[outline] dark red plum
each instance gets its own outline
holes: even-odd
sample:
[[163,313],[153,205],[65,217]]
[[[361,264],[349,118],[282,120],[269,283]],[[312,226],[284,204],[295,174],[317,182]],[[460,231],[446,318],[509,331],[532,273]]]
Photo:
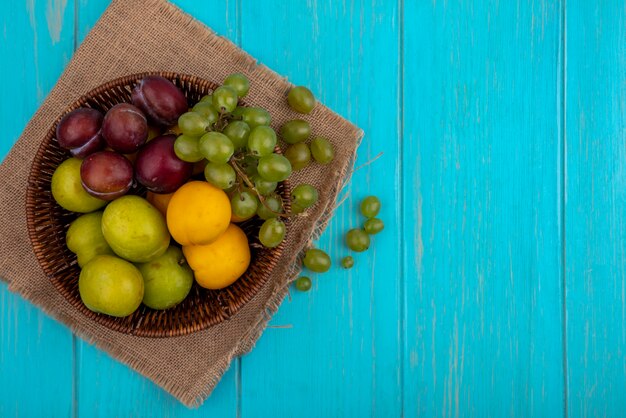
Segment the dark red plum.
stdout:
[[188,104],[183,92],[170,81],[162,77],[156,76],[146,76],[134,88],[132,94],[132,100],[133,104],[140,108],[153,123],[162,126],[170,126],[175,124],[180,116],[188,110]]
[[191,177],[194,164],[182,161],[176,155],[174,149],[175,135],[165,135],[156,138],[150,141],[144,146],[140,150],[135,161],[136,179],[150,191],[164,194],[174,192]]
[[101,128],[103,120],[103,116],[101,112],[95,109],[87,108],[79,108],[65,115],[58,124],[56,130],[56,137],[59,144],[62,148],[69,150],[72,155],[78,158],[83,158],[92,153],[100,150],[105,147],[105,143],[101,135]]
[[102,134],[108,146],[114,150],[125,154],[132,153],[139,149],[146,141],[148,136],[148,126],[146,118],[139,108],[133,105],[126,103],[122,103],[114,106],[107,112],[102,123]]
[[88,193],[103,200],[113,200],[127,193],[133,183],[133,167],[129,160],[121,154],[111,151],[101,151],[92,154],[83,160],[80,171],[83,186]]

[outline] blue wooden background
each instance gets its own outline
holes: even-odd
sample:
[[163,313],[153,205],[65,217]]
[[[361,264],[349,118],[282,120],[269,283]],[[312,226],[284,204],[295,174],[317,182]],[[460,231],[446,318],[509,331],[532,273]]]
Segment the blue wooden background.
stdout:
[[[384,157],[355,173],[348,195],[319,244],[336,260],[347,252],[339,240],[344,231],[361,223],[354,206],[370,192],[382,197],[387,230],[375,239],[373,250],[356,257],[356,267],[348,273],[337,268],[316,280],[312,291],[286,300],[252,353],[235,362],[213,394],[199,410],[188,410],[158,387],[86,343],[0,285],[0,417],[102,417],[285,416],[547,416],[624,416],[626,409],[626,3],[622,0],[499,0],[395,0],[385,1],[175,0],[176,4],[296,83],[308,85],[323,102],[363,128],[366,134],[357,163],[364,163],[382,151]],[[20,0],[3,2],[0,8],[0,155],[5,155],[108,3],[104,0]]]

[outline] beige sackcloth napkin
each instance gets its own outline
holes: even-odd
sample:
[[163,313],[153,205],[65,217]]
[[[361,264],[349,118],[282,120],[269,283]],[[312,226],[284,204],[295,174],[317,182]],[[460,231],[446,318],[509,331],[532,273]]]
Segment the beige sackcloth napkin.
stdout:
[[[335,206],[338,193],[349,177],[362,131],[319,103],[310,115],[297,115],[287,107],[285,96],[291,85],[282,77],[263,66],[229,41],[216,35],[207,27],[164,0],[114,0],[82,44],[47,98],[30,122],[0,167],[0,278],[9,282],[9,288],[37,305],[47,313],[68,326],[78,335],[155,382],[188,406],[199,406],[209,395],[234,358],[250,351],[288,291],[288,286],[300,269],[302,249],[324,229]],[[336,157],[331,165],[313,164],[289,177],[292,185],[307,182],[317,187],[320,193],[320,203],[305,217],[299,217],[289,228],[284,252],[270,280],[250,302],[229,320],[206,330],[182,337],[150,339],[121,334],[90,321],[70,305],[54,288],[39,266],[27,234],[25,207],[25,197],[30,167],[37,150],[48,129],[69,104],[95,87],[117,77],[147,71],[171,71],[198,76],[219,83],[230,73],[241,72],[249,77],[252,86],[246,103],[269,109],[272,116],[272,126],[276,129],[287,120],[302,117],[310,122],[314,134],[328,138],[335,145]]]

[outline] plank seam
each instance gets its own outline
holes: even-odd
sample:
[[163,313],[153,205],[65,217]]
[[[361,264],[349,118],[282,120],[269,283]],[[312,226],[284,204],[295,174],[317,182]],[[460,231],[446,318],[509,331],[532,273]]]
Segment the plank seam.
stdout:
[[561,259],[562,265],[561,269],[563,294],[562,303],[562,315],[563,319],[562,334],[563,376],[564,418],[569,417],[568,407],[569,399],[568,376],[567,311],[567,273],[566,206],[567,168],[567,107],[566,103],[567,95],[567,15],[566,17],[567,4],[567,0],[562,0],[561,4],[560,47],[560,96],[559,98],[561,111],[560,114],[561,133],[560,162],[561,167],[560,184],[561,193],[560,194],[560,212],[561,223],[560,227],[561,241]]
[[400,255],[400,264],[399,268],[401,280],[401,284],[399,289],[400,307],[400,316],[399,324],[401,337],[399,363],[400,361],[399,374],[400,398],[400,416],[405,417],[405,362],[407,338],[406,322],[407,307],[406,294],[407,280],[405,272],[407,246],[405,238],[405,232],[404,224],[405,220],[404,177],[405,172],[404,157],[404,87],[404,73],[405,69],[404,64],[404,0],[398,0],[398,48],[399,58],[398,81],[398,138],[399,142],[398,147],[399,159],[398,157],[400,176],[400,228],[401,240],[403,248]]

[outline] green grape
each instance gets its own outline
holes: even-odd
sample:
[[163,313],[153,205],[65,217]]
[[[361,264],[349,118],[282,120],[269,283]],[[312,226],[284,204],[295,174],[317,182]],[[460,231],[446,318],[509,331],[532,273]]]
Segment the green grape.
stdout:
[[213,93],[212,105],[221,113],[230,113],[236,108],[238,100],[237,92],[231,87],[227,86],[219,86]]
[[276,190],[277,186],[277,182],[267,181],[257,174],[256,174],[251,177],[251,179],[254,184],[254,186],[258,193],[264,196],[268,195]]
[[239,164],[244,171],[250,178],[254,176],[258,175],[258,169],[257,171],[258,163],[258,159],[250,155],[246,155],[241,163],[239,163]]
[[317,249],[310,249],[306,251],[303,261],[304,266],[310,270],[319,273],[323,273],[329,270],[331,265],[331,261],[329,256],[324,251]]
[[218,164],[209,162],[205,167],[204,172],[205,177],[208,182],[217,187],[224,190],[228,189],[234,186],[236,179],[236,174],[233,168],[228,164]]
[[306,292],[310,290],[312,286],[311,278],[304,276],[298,278],[295,282],[295,286],[298,291]]
[[286,232],[286,228],[283,222],[276,218],[270,218],[263,223],[260,229],[259,234],[259,240],[264,247],[270,248],[274,248],[278,246],[283,240],[285,236]]
[[326,139],[322,137],[315,137],[311,142],[310,147],[313,158],[320,164],[327,164],[331,162],[334,158],[334,148],[332,144]]
[[[293,189],[291,194],[292,202],[292,212],[296,207],[297,209],[295,210],[306,209],[312,206],[317,202],[318,198],[318,192],[316,188],[308,184],[300,184]],[[296,211],[295,213],[301,213]]]
[[360,206],[360,210],[363,215],[368,218],[374,218],[379,212],[381,208],[381,202],[377,197],[373,196],[368,196],[361,202]]
[[205,158],[202,154],[199,149],[199,139],[196,137],[192,137],[184,134],[179,136],[175,141],[174,146],[174,150],[177,157],[183,161],[193,163],[203,160]]
[[250,127],[246,123],[242,121],[234,120],[227,124],[222,133],[229,137],[234,145],[235,149],[238,149],[246,147],[248,143],[248,137],[250,133]]
[[280,127],[280,134],[282,138],[286,143],[293,144],[304,141],[310,136],[311,130],[309,123],[307,121],[299,119],[295,119],[287,122]]
[[311,91],[307,88],[303,86],[298,86],[292,88],[289,92],[287,98],[290,107],[295,111],[299,113],[307,114],[311,112],[316,105],[316,101],[314,96]]
[[253,129],[258,126],[269,126],[271,121],[270,115],[265,109],[258,107],[245,107],[242,111],[241,116],[243,121],[247,123],[251,129]]
[[244,111],[245,107],[241,106],[237,106],[231,113],[232,116],[237,119],[241,119]]
[[230,159],[234,152],[234,146],[231,140],[224,134],[217,132],[208,132],[199,139],[199,147],[200,151],[210,162],[217,163],[227,163]]
[[370,245],[370,238],[368,234],[364,230],[360,229],[351,229],[346,235],[346,245],[352,250],[356,252],[362,252],[368,249]]
[[197,104],[193,106],[192,111],[199,114],[205,118],[208,122],[209,126],[214,124],[218,119],[218,113],[211,103],[206,101],[202,101],[197,103]]
[[226,86],[232,87],[236,92],[239,98],[245,97],[249,91],[250,85],[248,78],[244,75],[240,73],[235,73],[230,75],[225,79],[223,84]]
[[341,263],[342,267],[346,269],[349,269],[353,267],[354,265],[354,260],[352,256],[347,256],[343,258],[342,257]]
[[212,103],[212,96],[213,95],[209,94],[202,97],[199,102],[207,102]]
[[299,170],[309,165],[311,158],[311,153],[307,144],[305,143],[298,143],[291,145],[285,150],[284,155],[290,162],[293,170]]
[[282,200],[278,195],[274,194],[265,198],[264,201],[259,203],[257,210],[257,214],[261,219],[265,220],[276,217],[282,212],[283,205]]
[[275,132],[270,126],[257,126],[250,131],[247,147],[253,156],[260,157],[271,154],[274,150],[277,140]]
[[181,115],[178,119],[178,125],[181,130],[183,134],[196,137],[203,135],[206,131],[209,124],[207,120],[198,113],[194,112],[186,112]]
[[258,203],[257,197],[250,191],[244,190],[244,191],[235,193],[231,199],[231,208],[233,215],[241,221],[249,219],[256,214]]
[[382,231],[384,229],[384,225],[383,221],[377,218],[369,218],[364,224],[364,228],[365,232],[369,235],[373,235],[378,233]]
[[284,156],[277,154],[272,154],[261,157],[259,160],[257,169],[260,176],[267,181],[279,182],[285,180],[291,174],[292,170],[290,162]]

